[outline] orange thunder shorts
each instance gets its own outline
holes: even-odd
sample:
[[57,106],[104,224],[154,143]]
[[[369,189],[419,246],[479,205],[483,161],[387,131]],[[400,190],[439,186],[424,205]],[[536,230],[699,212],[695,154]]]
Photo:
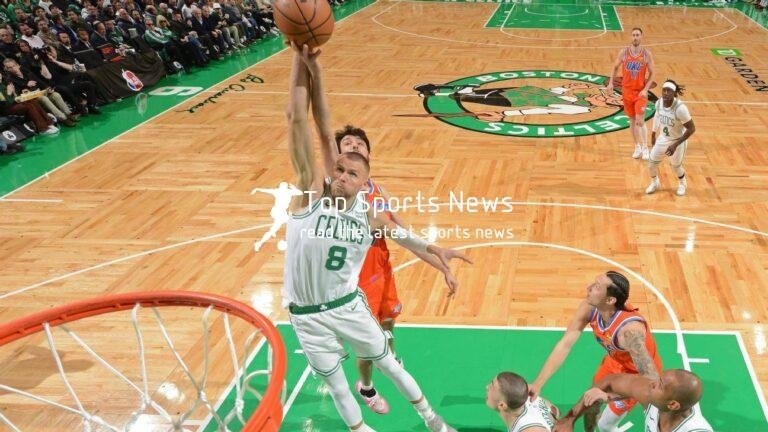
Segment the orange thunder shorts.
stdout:
[[647,98],[639,98],[639,90],[622,89],[622,98],[624,106],[624,110],[627,117],[632,118],[638,115],[644,115],[648,100]]
[[389,318],[393,320],[401,313],[402,307],[397,294],[393,272],[389,262],[385,264],[380,264],[376,266],[372,276],[367,280],[359,280],[359,286],[364,293],[368,304],[374,317],[381,323]]
[[[609,356],[606,355],[594,376],[593,383],[596,383],[606,376],[617,373],[628,373],[637,374],[637,372],[626,367]],[[618,416],[628,412],[634,407],[637,401],[633,399],[622,399],[624,400],[614,401],[609,403],[608,406],[611,411]]]

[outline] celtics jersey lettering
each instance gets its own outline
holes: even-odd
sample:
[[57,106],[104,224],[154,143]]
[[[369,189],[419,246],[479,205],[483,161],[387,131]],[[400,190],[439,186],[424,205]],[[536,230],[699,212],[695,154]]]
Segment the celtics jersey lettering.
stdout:
[[[713,428],[711,426],[701,413],[699,405],[697,403],[692,409],[692,413],[671,431],[674,432],[713,432]],[[646,411],[644,432],[661,432],[659,426],[659,412],[658,408],[652,405],[649,405]]]
[[508,432],[523,432],[527,429],[534,426],[538,426],[550,431],[554,428],[555,423],[549,408],[545,400],[539,397],[534,401],[527,400],[523,408],[523,411],[514,423],[509,427]]
[[675,97],[670,107],[664,107],[663,99],[659,99],[656,103],[656,112],[654,118],[654,130],[657,131],[657,142],[661,142],[672,141],[679,138],[684,134],[685,130],[684,124],[691,120],[691,116],[685,104]]
[[303,306],[324,303],[340,298],[357,289],[359,273],[368,249],[373,239],[367,215],[367,206],[359,194],[349,204],[346,211],[338,210],[333,204],[333,200],[328,193],[328,186],[330,179],[326,179],[324,187],[325,191],[322,198],[312,201],[306,211],[292,215],[286,225],[286,239],[287,245],[284,272],[284,304],[292,302]]

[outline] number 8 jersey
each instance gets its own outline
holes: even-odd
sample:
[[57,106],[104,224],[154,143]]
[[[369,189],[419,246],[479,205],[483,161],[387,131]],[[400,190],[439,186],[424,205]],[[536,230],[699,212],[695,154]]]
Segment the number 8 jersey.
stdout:
[[284,272],[283,304],[294,303],[301,306],[316,305],[338,299],[356,290],[358,285],[358,276],[367,252],[373,240],[367,214],[368,205],[359,193],[348,206],[347,211],[337,210],[329,193],[330,178],[325,179],[323,197],[312,196],[307,209],[300,213],[292,214],[286,225],[286,237],[287,245]]
[[692,119],[687,106],[676,97],[669,108],[664,107],[663,99],[659,99],[656,103],[655,108],[656,110],[653,121],[653,129],[657,134],[657,142],[659,144],[672,141],[681,137],[684,133],[685,129],[684,124]]

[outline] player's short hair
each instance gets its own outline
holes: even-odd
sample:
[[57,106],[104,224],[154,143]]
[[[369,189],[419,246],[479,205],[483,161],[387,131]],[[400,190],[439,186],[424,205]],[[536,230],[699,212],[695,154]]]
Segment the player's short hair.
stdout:
[[616,305],[617,310],[624,310],[626,302],[629,296],[629,291],[630,285],[628,279],[623,274],[613,271],[609,271],[605,274],[611,281],[611,285],[608,286],[606,290],[608,296],[616,298]]
[[367,158],[361,154],[357,152],[347,152],[340,155],[338,159],[345,158],[362,163],[366,167],[367,172],[370,172],[370,166],[369,162]]
[[508,407],[513,410],[519,408],[525,404],[529,396],[528,391],[528,385],[524,378],[515,373],[506,371],[498,374],[496,378],[503,400]]
[[675,92],[675,96],[679,96],[683,95],[685,90],[685,86],[677,83],[677,82],[671,79],[666,79],[664,83],[668,82],[673,84],[676,88]]
[[634,27],[632,30],[633,33],[636,30],[640,32],[642,34],[644,33],[642,29],[643,28],[638,27]]
[[335,131],[335,139],[339,153],[341,152],[340,147],[340,143],[343,138],[348,135],[356,136],[364,141],[367,149],[370,154],[371,149],[369,140],[364,130],[348,124],[342,129]]

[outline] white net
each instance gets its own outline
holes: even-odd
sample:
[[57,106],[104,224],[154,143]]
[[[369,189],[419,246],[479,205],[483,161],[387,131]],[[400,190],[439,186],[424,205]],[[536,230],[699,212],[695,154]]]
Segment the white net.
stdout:
[[13,431],[60,431],[64,430],[145,432],[164,431],[239,431],[260,403],[273,372],[274,353],[259,329],[245,321],[214,309],[179,306],[147,309],[137,303],[132,309],[82,319],[53,328],[46,323],[42,331],[0,347],[0,423]]

